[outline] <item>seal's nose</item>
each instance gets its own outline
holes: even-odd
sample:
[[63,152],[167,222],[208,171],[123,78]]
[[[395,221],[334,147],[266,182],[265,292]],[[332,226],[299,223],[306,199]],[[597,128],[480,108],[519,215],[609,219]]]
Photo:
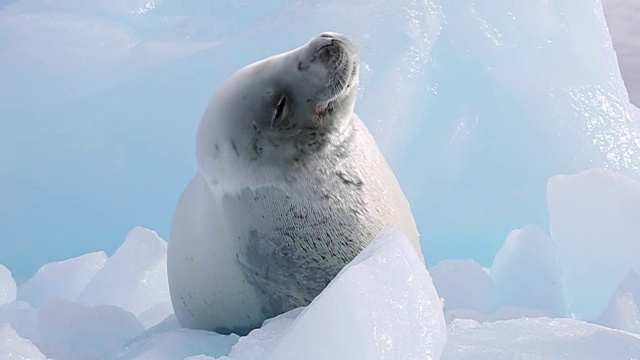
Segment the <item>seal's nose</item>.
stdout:
[[334,32],[323,32],[319,37],[323,38],[330,39],[339,43],[345,47],[354,55],[357,53],[357,49],[355,45],[351,42],[348,37],[342,34]]

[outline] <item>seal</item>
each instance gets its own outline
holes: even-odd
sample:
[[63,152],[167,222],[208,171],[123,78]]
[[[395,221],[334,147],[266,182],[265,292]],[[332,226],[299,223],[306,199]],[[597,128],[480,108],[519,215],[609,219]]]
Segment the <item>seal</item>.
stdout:
[[168,248],[168,275],[171,299],[179,323],[184,327],[243,335],[260,326],[264,320],[311,302],[338,273],[341,269],[366,247],[386,225],[396,225],[407,234],[420,257],[422,257],[416,226],[408,203],[395,177],[370,133],[359,117],[353,113],[359,81],[359,62],[355,46],[343,35],[327,32],[316,37],[302,47],[258,61],[239,70],[222,85],[210,102],[199,127],[196,142],[198,170],[180,198],[174,216]]

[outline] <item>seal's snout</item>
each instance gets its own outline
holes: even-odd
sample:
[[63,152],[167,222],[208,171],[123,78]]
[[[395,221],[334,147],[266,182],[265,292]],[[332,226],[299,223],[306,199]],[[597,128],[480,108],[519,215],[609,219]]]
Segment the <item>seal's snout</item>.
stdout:
[[315,49],[314,53],[317,54],[334,56],[341,52],[345,52],[354,57],[357,53],[357,49],[353,43],[345,36],[341,34],[333,32],[324,32],[311,41],[310,45]]

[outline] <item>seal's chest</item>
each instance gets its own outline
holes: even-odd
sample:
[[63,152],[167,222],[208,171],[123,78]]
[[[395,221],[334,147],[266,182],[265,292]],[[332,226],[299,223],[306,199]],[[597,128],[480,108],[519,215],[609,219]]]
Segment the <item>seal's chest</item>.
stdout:
[[360,215],[346,208],[331,206],[329,201],[310,199],[288,194],[281,189],[273,187],[265,187],[260,189],[245,190],[234,196],[227,196],[224,200],[225,212],[234,218],[228,219],[231,227],[231,234],[239,244],[237,260],[244,269],[248,281],[272,303],[264,304],[265,315],[275,314],[308,304],[335,276],[352,259],[370,242],[375,234],[370,233],[371,228]]

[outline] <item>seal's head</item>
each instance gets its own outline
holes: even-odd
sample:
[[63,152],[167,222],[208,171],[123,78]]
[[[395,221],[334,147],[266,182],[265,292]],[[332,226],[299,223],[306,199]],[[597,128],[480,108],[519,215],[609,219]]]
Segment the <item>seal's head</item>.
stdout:
[[356,48],[345,36],[336,33],[326,32],[316,37],[300,48],[270,57],[242,68],[226,81],[212,100],[204,116],[198,132],[197,145],[199,167],[211,182],[216,183],[215,173],[230,172],[232,167],[258,167],[279,165],[290,166],[320,152],[328,145],[339,143],[349,128],[357,91],[359,75],[359,65]]

